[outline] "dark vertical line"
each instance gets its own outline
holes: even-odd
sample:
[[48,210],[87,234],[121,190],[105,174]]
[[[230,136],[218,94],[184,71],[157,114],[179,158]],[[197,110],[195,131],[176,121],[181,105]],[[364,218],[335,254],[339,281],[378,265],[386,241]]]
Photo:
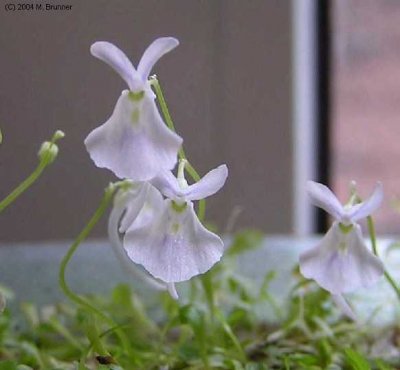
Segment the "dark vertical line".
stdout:
[[[331,0],[325,0],[323,1],[316,1],[317,7],[316,16],[317,18],[316,23],[317,66],[316,86],[317,98],[316,111],[317,131],[317,156],[316,160],[317,164],[317,180],[323,184],[330,185],[330,128],[331,116],[330,112],[331,104],[331,25],[332,18],[331,9]],[[316,217],[317,223],[317,232],[325,232],[328,225],[328,218],[327,213],[318,208]]]

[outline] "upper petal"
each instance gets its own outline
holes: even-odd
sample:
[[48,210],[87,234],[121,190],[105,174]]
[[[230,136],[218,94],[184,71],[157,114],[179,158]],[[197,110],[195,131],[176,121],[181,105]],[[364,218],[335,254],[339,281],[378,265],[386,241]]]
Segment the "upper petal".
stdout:
[[198,200],[203,199],[214,194],[223,187],[227,178],[228,174],[228,167],[224,164],[210,171],[196,183],[190,186],[184,190],[185,198],[189,200]]
[[349,292],[361,287],[368,287],[377,281],[382,275],[384,270],[382,262],[368,250],[362,237],[359,225],[355,224],[350,232],[345,234],[340,230],[338,221],[335,223],[317,246],[303,253],[300,257],[300,270],[303,275],[308,278],[314,279],[319,285],[333,294],[339,294]]
[[210,171],[196,183],[185,188],[180,187],[177,179],[171,171],[165,171],[150,181],[158,189],[167,197],[171,199],[179,199],[183,198],[190,201],[203,199],[216,193],[224,184],[228,175],[228,170],[226,165],[224,164]]
[[187,208],[178,212],[171,206],[171,200],[165,200],[163,209],[152,222],[139,229],[132,230],[128,229],[124,239],[124,246],[129,256],[134,262],[142,264],[152,275],[168,283],[178,282],[188,280],[192,277],[205,272],[221,259],[224,247],[222,240],[216,235],[204,228],[197,218],[191,202],[187,203]]
[[170,171],[163,171],[156,176],[156,177],[151,180],[151,183],[165,196],[171,199],[182,197],[184,194],[182,190],[179,186],[177,179],[174,174]]
[[307,192],[310,198],[312,203],[316,206],[323,209],[330,214],[337,220],[340,220],[343,214],[343,207],[336,197],[329,188],[322,184],[312,181],[307,181]]
[[346,212],[351,221],[355,222],[370,215],[378,208],[379,208],[382,203],[383,199],[383,186],[381,182],[378,182],[375,187],[374,191],[368,199],[359,204],[352,207]]
[[157,39],[150,44],[145,51],[139,63],[137,70],[143,81],[147,80],[152,69],[156,62],[165,54],[172,50],[179,45],[178,40],[172,37],[163,37]]
[[92,131],[85,140],[86,147],[92,159],[98,167],[107,168],[112,171],[120,178],[128,178],[134,181],[148,181],[163,171],[172,169],[177,161],[177,154],[183,139],[167,128],[159,114],[153,98],[146,93],[139,102],[129,98],[129,92],[124,90],[119,98],[113,113],[107,122]]
[[124,53],[119,48],[112,44],[108,42],[104,41],[99,41],[92,44],[90,50],[91,54],[106,63],[118,73],[124,80],[131,89],[134,83],[136,71],[134,67],[130,61]]

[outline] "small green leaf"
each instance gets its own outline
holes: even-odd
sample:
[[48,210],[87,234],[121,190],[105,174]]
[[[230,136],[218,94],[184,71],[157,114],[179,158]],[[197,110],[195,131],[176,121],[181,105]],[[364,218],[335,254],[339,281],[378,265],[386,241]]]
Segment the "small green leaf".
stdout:
[[349,366],[351,370],[371,370],[371,368],[367,360],[359,353],[354,350],[350,349],[346,349],[344,352],[347,365]]

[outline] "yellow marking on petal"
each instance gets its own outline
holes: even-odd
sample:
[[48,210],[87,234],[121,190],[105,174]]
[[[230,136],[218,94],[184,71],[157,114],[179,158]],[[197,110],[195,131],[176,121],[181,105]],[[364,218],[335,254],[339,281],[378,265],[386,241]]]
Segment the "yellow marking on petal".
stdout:
[[182,213],[186,208],[187,207],[187,203],[185,202],[181,204],[178,203],[174,201],[171,202],[173,210],[178,213]]
[[138,92],[129,91],[128,96],[129,99],[134,102],[138,102],[143,99],[145,93],[143,90]]
[[171,228],[171,230],[173,234],[177,234],[179,232],[180,226],[178,223],[174,223]]
[[131,116],[131,120],[134,126],[136,126],[138,124],[140,116],[140,112],[138,108],[135,108],[132,112]]
[[353,228],[353,225],[352,224],[348,225],[345,225],[341,223],[339,223],[339,227],[342,233],[345,234],[349,233]]
[[342,254],[347,255],[348,251],[348,247],[346,243],[347,242],[341,241],[343,242],[340,242],[339,246],[339,250]]

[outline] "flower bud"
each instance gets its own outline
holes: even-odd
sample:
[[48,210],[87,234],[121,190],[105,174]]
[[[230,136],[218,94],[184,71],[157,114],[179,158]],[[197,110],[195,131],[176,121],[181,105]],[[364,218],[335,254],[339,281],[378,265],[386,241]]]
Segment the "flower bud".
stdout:
[[56,158],[58,154],[59,149],[56,143],[59,139],[61,139],[65,137],[65,133],[61,130],[57,130],[53,135],[51,141],[49,141],[43,142],[39,150],[38,155],[38,156],[41,161],[45,161],[49,164],[53,162]]
[[57,130],[54,134],[52,139],[54,142],[65,137],[65,133],[63,131],[59,130]]
[[43,142],[38,153],[39,159],[42,161],[46,160],[48,163],[52,163],[56,158],[59,150],[57,145],[54,143],[46,141],[47,142]]

